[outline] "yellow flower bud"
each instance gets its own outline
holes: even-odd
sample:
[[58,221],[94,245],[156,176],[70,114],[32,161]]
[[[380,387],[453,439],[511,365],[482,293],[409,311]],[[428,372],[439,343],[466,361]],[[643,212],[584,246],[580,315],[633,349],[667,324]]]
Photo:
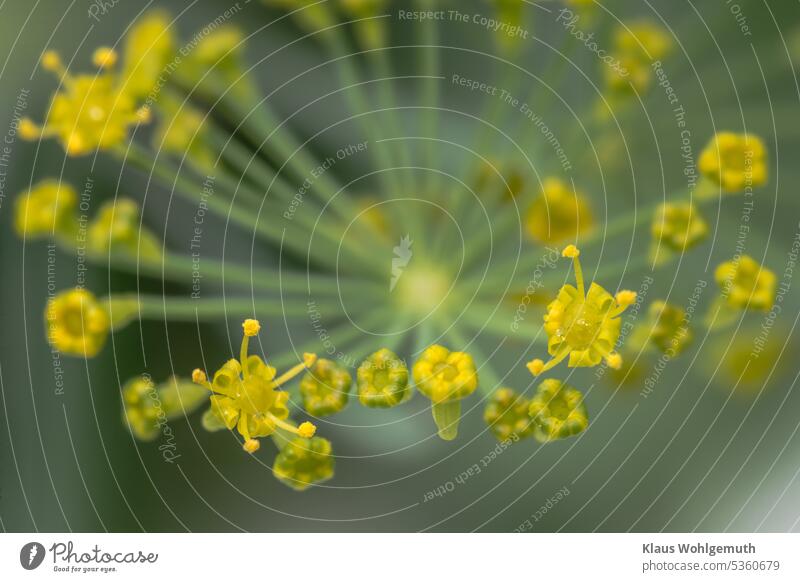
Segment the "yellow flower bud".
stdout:
[[110,322],[107,307],[101,304],[91,292],[78,288],[62,292],[49,300],[45,313],[45,320],[48,333],[48,339],[53,346],[65,354],[92,357],[96,355],[103,347],[110,331]]
[[260,324],[258,320],[252,319],[246,319],[242,324],[245,336],[250,337],[254,337],[259,333],[260,329]]
[[21,194],[16,198],[15,213],[15,228],[18,234],[26,238],[36,238],[46,236],[57,235],[68,236],[77,230],[77,217],[75,212],[77,207],[77,195],[74,189],[65,183],[54,180],[45,180],[38,183],[26,193]]
[[767,311],[772,308],[775,299],[777,280],[776,275],[765,266],[761,265],[748,255],[742,255],[739,259],[720,264],[715,271],[715,279],[721,290],[729,306],[739,309],[753,309],[763,311]]
[[385,408],[396,406],[411,396],[408,382],[408,372],[406,364],[393,352],[384,348],[374,353],[362,362],[357,371],[358,398],[363,406]]
[[567,240],[573,240],[590,231],[594,224],[594,218],[588,201],[583,194],[572,189],[570,185],[556,178],[549,178],[544,181],[540,196],[532,203],[527,212],[526,219],[526,228],[531,237],[539,243],[556,243]]
[[768,175],[766,147],[761,139],[753,135],[728,132],[719,132],[710,142],[700,155],[698,165],[700,172],[714,183],[719,184],[724,191],[732,193],[741,192],[748,188],[756,188],[766,184]]
[[312,485],[323,482],[333,477],[334,471],[334,459],[330,441],[319,437],[315,437],[311,439],[301,438],[293,439],[284,445],[275,459],[273,470],[275,477],[288,486],[298,491],[303,491]]
[[528,414],[530,401],[510,388],[500,388],[493,393],[487,403],[484,413],[484,420],[496,438],[501,442],[510,440],[517,441],[531,435],[534,427]]
[[543,442],[569,437],[583,432],[588,426],[589,421],[587,409],[583,401],[583,395],[577,390],[565,384],[559,380],[548,379],[540,383],[529,407],[529,412],[534,428],[533,435],[538,441]]
[[320,359],[309,371],[302,380],[299,387],[303,402],[303,406],[312,416],[325,416],[341,411],[347,404],[352,383],[352,377],[345,368],[330,360]]

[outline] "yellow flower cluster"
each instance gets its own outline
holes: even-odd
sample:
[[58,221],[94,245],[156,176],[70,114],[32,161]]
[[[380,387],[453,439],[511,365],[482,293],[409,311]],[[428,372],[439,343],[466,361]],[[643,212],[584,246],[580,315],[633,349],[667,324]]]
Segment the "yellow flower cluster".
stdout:
[[750,309],[766,311],[772,308],[775,299],[777,280],[776,275],[768,268],[760,264],[748,255],[743,255],[736,260],[725,262],[719,265],[715,271],[715,279],[722,292],[723,296],[730,307],[738,309]]
[[516,442],[531,435],[534,428],[529,415],[530,400],[519,394],[510,388],[500,388],[491,395],[484,410],[484,420],[497,440],[502,442],[510,439]]
[[312,485],[323,482],[331,478],[334,473],[334,460],[330,441],[320,437],[309,438],[295,438],[283,445],[273,464],[273,473],[275,477],[285,484],[298,491],[303,491]]
[[665,245],[670,251],[683,252],[699,244],[707,238],[709,230],[706,222],[691,202],[683,203],[666,203],[661,206],[654,216],[651,229],[655,245]]
[[441,345],[433,345],[426,349],[415,363],[412,370],[414,381],[419,391],[432,401],[432,409],[434,420],[439,430],[439,436],[447,441],[456,438],[461,412],[461,400],[472,394],[478,387],[478,375],[472,356],[463,352],[452,352]]
[[63,354],[91,357],[95,356],[104,346],[110,331],[109,307],[102,303],[88,290],[76,288],[58,294],[49,300],[45,312],[45,319],[48,341]]
[[548,351],[552,358],[547,364],[536,358],[527,365],[534,377],[552,368],[568,357],[569,367],[590,367],[598,365],[603,359],[612,368],[620,367],[622,361],[621,356],[613,350],[620,336],[621,323],[619,316],[636,301],[636,293],[629,291],[620,291],[614,297],[598,284],[593,282],[586,293],[577,247],[570,245],[563,250],[562,255],[573,259],[577,286],[565,285],[561,288],[556,299],[548,305],[544,328],[548,336]]
[[325,416],[339,412],[348,404],[352,382],[352,378],[347,369],[333,361],[326,359],[319,359],[300,382],[300,393],[302,397],[304,409],[312,415],[317,416]]
[[311,438],[317,429],[307,421],[297,427],[286,420],[289,416],[287,393],[278,389],[315,363],[317,358],[315,354],[304,354],[304,361],[278,377],[276,369],[268,365],[258,355],[248,355],[249,338],[258,334],[261,326],[257,320],[249,319],[242,324],[244,332],[239,360],[231,359],[218,370],[210,381],[202,370],[194,370],[192,377],[194,382],[208,389],[211,393],[211,410],[218,422],[230,430],[235,428],[244,439],[243,449],[252,454],[260,448],[259,438],[270,436],[279,429],[305,438]]
[[88,74],[74,76],[68,73],[56,51],[47,51],[42,58],[42,67],[58,75],[63,87],[53,98],[48,117],[41,128],[25,117],[20,123],[20,136],[29,140],[52,136],[59,139],[68,155],[84,155],[96,149],[108,149],[123,143],[130,127],[150,119],[149,108],[138,106],[136,96],[122,90],[125,80],[112,71],[117,58],[111,49],[100,48],[95,52],[94,62],[101,70],[96,75]]
[[642,92],[647,90],[652,83],[653,73],[651,63],[666,58],[673,48],[673,42],[666,29],[650,21],[643,20],[620,25],[613,35],[613,52],[620,65],[619,70],[609,67],[605,68],[607,84],[612,91],[619,93],[626,93],[631,91]]
[[533,435],[540,443],[569,437],[581,433],[589,426],[589,416],[581,392],[559,380],[547,379],[540,383],[529,407],[529,415],[534,426]]
[[526,224],[529,235],[539,243],[556,243],[568,240],[576,240],[583,234],[587,233],[594,225],[594,219],[588,199],[580,192],[571,188],[568,184],[556,178],[549,178],[544,181],[540,196],[535,200],[527,211]]
[[698,162],[698,168],[705,177],[721,187],[723,191],[731,193],[741,192],[748,188],[756,188],[765,185],[768,178],[767,155],[766,148],[762,140],[755,136],[747,134],[738,134],[731,132],[721,132],[716,134],[706,147],[701,153]]
[[366,358],[359,367],[357,371],[357,387],[359,400],[363,406],[379,408],[387,408],[395,406],[407,400],[412,395],[408,380],[408,370],[405,362],[390,350],[383,348]]

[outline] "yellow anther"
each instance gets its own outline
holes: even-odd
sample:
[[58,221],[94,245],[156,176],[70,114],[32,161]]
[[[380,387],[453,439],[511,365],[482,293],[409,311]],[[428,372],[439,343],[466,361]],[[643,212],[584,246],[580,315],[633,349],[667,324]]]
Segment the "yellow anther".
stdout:
[[198,368],[198,369],[193,370],[192,375],[192,381],[197,384],[203,384],[207,381],[207,377],[204,371]]
[[114,67],[118,60],[118,54],[114,49],[107,47],[100,47],[95,50],[93,54],[92,60],[95,66],[102,69]]
[[535,359],[527,364],[527,367],[533,376],[538,376],[543,372],[544,368],[544,362],[540,359]]
[[609,367],[615,370],[621,369],[622,363],[622,358],[620,354],[615,352],[609,354],[606,358],[606,362]]
[[580,254],[579,249],[574,245],[569,245],[562,250],[562,256],[568,258],[577,258]]
[[244,331],[244,335],[248,337],[252,337],[256,336],[259,332],[261,327],[259,321],[254,319],[246,319],[242,325]]
[[257,452],[260,448],[260,441],[253,439],[246,439],[243,444],[243,450],[251,454]]
[[617,302],[620,307],[627,307],[634,304],[636,300],[637,296],[636,292],[628,290],[622,290],[617,293],[615,297]]
[[313,437],[316,432],[316,426],[310,422],[306,421],[299,425],[297,432],[298,435],[303,438],[309,438]]
[[305,367],[309,368],[313,366],[316,362],[318,358],[317,354],[311,353],[303,353],[303,362]]

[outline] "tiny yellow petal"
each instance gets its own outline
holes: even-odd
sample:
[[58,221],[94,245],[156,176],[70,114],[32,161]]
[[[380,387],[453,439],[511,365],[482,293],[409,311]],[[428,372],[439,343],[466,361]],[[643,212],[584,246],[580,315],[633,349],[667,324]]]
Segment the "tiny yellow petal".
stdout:
[[256,452],[260,449],[260,441],[253,439],[248,439],[244,441],[243,448],[248,453],[252,454]]
[[107,47],[100,47],[95,50],[92,58],[94,65],[100,68],[109,68],[114,67],[118,59],[118,54],[114,49]]
[[616,353],[611,353],[606,357],[606,361],[609,367],[616,370],[620,369],[622,365],[622,358],[620,354]]
[[569,245],[563,249],[562,254],[563,257],[571,258],[575,258],[579,256],[580,252],[578,248],[574,245]]
[[616,300],[619,305],[625,307],[629,306],[635,303],[637,296],[636,292],[628,290],[624,290],[616,293]]
[[261,327],[259,321],[254,319],[246,319],[242,324],[245,336],[250,337],[256,336],[259,332]]
[[297,434],[301,437],[305,438],[309,438],[313,437],[316,432],[316,426],[311,423],[307,421],[299,425]]
[[540,359],[534,359],[526,365],[533,376],[537,376],[541,374],[543,370],[544,366],[544,362]]

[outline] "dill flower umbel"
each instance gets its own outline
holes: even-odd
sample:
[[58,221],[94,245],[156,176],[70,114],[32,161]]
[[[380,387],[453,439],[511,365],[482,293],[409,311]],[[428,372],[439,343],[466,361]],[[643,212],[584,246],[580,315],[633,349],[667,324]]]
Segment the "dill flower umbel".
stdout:
[[746,187],[755,188],[766,184],[768,175],[766,147],[761,139],[753,135],[728,132],[717,133],[700,155],[698,162],[698,167],[701,173],[707,178],[720,186],[724,191],[732,193],[742,192]]
[[510,388],[500,388],[491,395],[484,410],[484,421],[489,427],[494,436],[501,442],[511,439],[515,442],[532,434],[534,428],[528,413],[530,400],[519,394]]
[[461,400],[472,394],[478,387],[478,375],[472,356],[463,352],[452,352],[441,345],[433,345],[426,349],[415,363],[412,371],[415,384],[421,393],[432,401],[432,409],[434,420],[439,430],[439,436],[445,440],[453,440],[456,436],[461,413]]
[[310,414],[314,416],[324,416],[336,413],[342,410],[348,403],[352,382],[352,378],[347,369],[333,361],[326,359],[320,359],[315,364],[306,374],[301,381],[299,386],[304,408]]
[[304,361],[276,378],[277,370],[268,365],[257,355],[248,355],[249,339],[258,333],[260,326],[257,320],[246,320],[243,325],[244,331],[239,360],[231,359],[216,372],[210,383],[202,370],[195,370],[192,376],[193,380],[211,391],[211,409],[219,422],[231,431],[235,427],[244,440],[243,447],[247,452],[254,452],[259,449],[256,439],[272,435],[279,429],[304,437],[312,437],[316,428],[310,423],[304,423],[297,427],[285,420],[289,417],[288,394],[278,389],[314,364],[317,357],[313,354],[304,354]]
[[538,385],[536,395],[532,398],[529,408],[529,415],[534,426],[533,435],[539,442],[546,442],[576,435],[582,432],[588,427],[589,421],[588,413],[581,392],[559,380],[553,379],[546,379]]
[[594,218],[588,201],[584,195],[561,180],[554,178],[549,178],[544,181],[541,194],[532,204],[526,214],[526,225],[528,233],[537,241],[541,243],[550,243],[579,238],[581,234],[588,232],[594,224]]
[[70,185],[56,180],[48,179],[38,183],[26,193],[22,193],[17,197],[15,205],[15,229],[20,236],[27,238],[49,237],[53,234],[67,236],[75,232],[77,226],[75,212],[77,205],[77,195],[75,191]]
[[290,487],[298,491],[303,491],[312,485],[326,481],[334,476],[334,459],[330,441],[320,437],[309,438],[295,438],[283,445],[273,464],[273,472],[276,478]]
[[619,316],[636,301],[636,293],[631,291],[621,291],[614,297],[598,284],[593,282],[586,293],[577,247],[570,245],[563,250],[562,255],[573,259],[577,286],[563,285],[556,299],[548,305],[544,328],[548,336],[548,351],[552,358],[546,364],[538,358],[528,364],[529,370],[536,376],[552,368],[569,356],[568,367],[589,367],[598,365],[603,359],[612,369],[620,366],[622,357],[613,350],[620,336],[621,324]]
[[405,362],[390,350],[383,348],[372,354],[362,362],[357,371],[357,388],[359,400],[362,405],[369,407],[387,408],[395,406],[410,398],[411,392],[408,382],[408,370]]
[[110,331],[110,320],[107,306],[103,304],[88,290],[76,288],[59,293],[49,300],[45,312],[45,319],[48,340],[56,348],[65,354],[89,357],[95,356],[103,347]]
[[680,253],[697,245],[707,238],[709,230],[706,222],[692,203],[687,202],[683,203],[664,203],[655,214],[651,229],[656,245],[662,244],[669,249]]
[[158,259],[162,256],[161,247],[156,237],[146,229],[140,227],[140,216],[138,204],[133,200],[124,198],[105,202],[88,228],[87,237],[87,246],[92,252],[104,253],[110,250],[125,253],[143,260],[153,260]]
[[98,49],[95,60],[102,70],[95,75],[90,74],[73,76],[65,69],[58,54],[53,51],[46,52],[42,59],[42,67],[58,75],[62,83],[62,88],[53,98],[48,118],[42,127],[38,127],[29,120],[24,120],[24,129],[20,132],[25,139],[54,136],[59,139],[68,155],[84,155],[98,148],[108,149],[123,143],[131,126],[150,120],[149,108],[138,106],[135,98],[129,93],[121,91],[121,77],[109,70],[117,58],[110,58],[111,49]]
[[715,279],[727,303],[731,307],[739,309],[750,309],[766,311],[772,308],[775,299],[777,279],[775,274],[768,268],[760,264],[748,255],[743,255],[738,259],[720,264],[715,271]]

